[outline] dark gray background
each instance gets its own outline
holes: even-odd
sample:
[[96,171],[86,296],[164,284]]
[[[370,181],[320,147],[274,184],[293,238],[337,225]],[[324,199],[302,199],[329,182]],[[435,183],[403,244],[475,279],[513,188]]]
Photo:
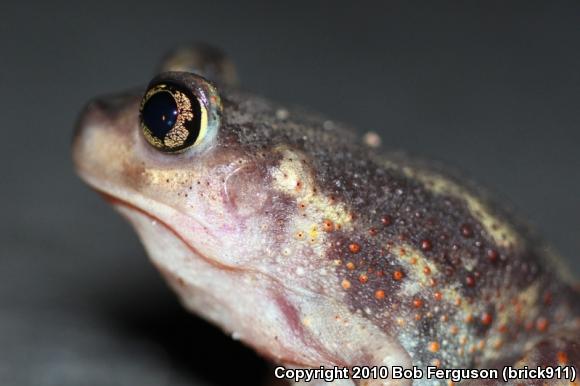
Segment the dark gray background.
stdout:
[[198,319],[185,313],[154,271],[130,227],[74,176],[70,159],[70,138],[77,112],[90,97],[147,83],[160,56],[170,47],[193,40],[203,40],[222,47],[236,60],[244,87],[286,103],[303,105],[366,130],[379,131],[388,148],[400,148],[456,164],[472,177],[496,191],[504,200],[512,203],[578,268],[580,244],[579,118],[580,84],[580,2],[445,1],[332,2],[216,2],[212,1],[107,3],[102,1],[61,4],[46,1],[41,4],[0,4],[0,119],[2,138],[0,261],[0,385],[156,385],[237,384],[236,379],[249,379],[256,384],[268,368],[251,352]]

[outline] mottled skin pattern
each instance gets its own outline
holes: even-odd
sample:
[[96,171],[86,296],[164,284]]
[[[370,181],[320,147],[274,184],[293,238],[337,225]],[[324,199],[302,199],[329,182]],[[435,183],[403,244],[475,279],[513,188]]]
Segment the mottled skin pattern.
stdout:
[[[74,145],[74,156],[78,171],[89,184],[106,196],[135,226],[156,265],[188,308],[217,324],[277,363],[300,367],[368,365],[439,366],[445,368],[496,367],[506,365],[578,365],[580,361],[580,316],[579,291],[572,278],[565,279],[556,257],[510,215],[489,200],[483,192],[431,163],[367,147],[348,128],[308,113],[287,109],[231,86],[236,74],[223,72],[233,68],[213,50],[210,59],[201,60],[205,48],[196,47],[194,55],[179,54],[179,60],[168,59],[163,70],[186,70],[211,77],[222,100],[212,100],[221,118],[219,125],[204,143],[181,154],[161,154],[143,141],[138,122],[139,101],[143,91],[100,99],[90,103],[81,117]],[[164,77],[190,87],[207,88],[207,80],[189,73],[167,73]],[[367,385],[406,384],[410,381],[370,380]],[[432,381],[418,380],[413,384],[436,384]]]

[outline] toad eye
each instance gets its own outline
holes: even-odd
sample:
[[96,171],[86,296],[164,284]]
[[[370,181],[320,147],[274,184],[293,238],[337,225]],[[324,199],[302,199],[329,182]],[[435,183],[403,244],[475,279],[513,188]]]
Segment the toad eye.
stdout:
[[[184,84],[164,79],[169,77],[167,76],[155,80],[151,83],[142,100],[140,108],[140,121],[142,133],[149,144],[161,151],[169,153],[178,153],[198,144],[204,139],[208,130],[208,118],[207,99],[203,93],[203,90],[185,86],[185,84],[197,84],[192,82],[201,79],[197,77]],[[177,78],[187,76],[177,73],[168,73],[169,76],[173,75]],[[195,91],[199,91],[202,95],[196,95]],[[205,88],[210,87],[208,83]],[[215,91],[212,86],[211,90]]]

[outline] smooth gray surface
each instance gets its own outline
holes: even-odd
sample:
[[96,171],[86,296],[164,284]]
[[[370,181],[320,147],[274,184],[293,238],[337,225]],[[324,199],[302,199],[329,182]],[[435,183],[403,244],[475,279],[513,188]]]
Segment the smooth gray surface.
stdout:
[[170,47],[193,40],[204,40],[224,48],[236,61],[245,87],[286,103],[303,105],[366,130],[380,131],[387,147],[405,149],[454,164],[513,204],[578,268],[580,244],[579,114],[580,88],[580,3],[574,1],[542,3],[493,1],[479,2],[429,1],[349,2],[344,5],[334,2],[276,2],[140,2],[124,3],[102,1],[69,5],[51,2],[0,4],[0,120],[2,137],[0,295],[0,385],[236,385],[236,379],[248,379],[257,384],[267,366],[249,351],[181,309],[148,262],[131,228],[73,175],[69,152],[70,136],[79,109],[91,97],[147,83],[160,56]]

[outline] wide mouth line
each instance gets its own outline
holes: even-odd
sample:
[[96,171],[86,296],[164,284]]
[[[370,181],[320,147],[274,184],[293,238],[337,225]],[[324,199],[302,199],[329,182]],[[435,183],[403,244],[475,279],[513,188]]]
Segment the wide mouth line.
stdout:
[[[238,273],[255,273],[266,277],[279,286],[297,294],[296,290],[289,287],[276,277],[256,268],[242,268],[230,265],[224,264],[200,252],[201,251],[189,243],[190,242],[168,223],[160,218],[137,205],[125,199],[119,197],[89,183],[89,187],[102,197],[114,207],[119,206],[123,207],[135,212],[139,213],[162,226],[175,236],[179,240],[193,253],[209,264],[217,268],[227,271]],[[324,295],[316,290],[316,295]]]
[[[275,292],[284,298],[283,292],[279,292],[280,289],[291,292],[298,296],[298,292],[284,284],[280,279],[273,276],[260,270],[249,268],[241,268],[224,264],[217,261],[200,252],[198,249],[193,246],[176,230],[172,226],[155,215],[145,210],[136,204],[114,195],[104,190],[91,186],[92,189],[101,196],[114,207],[122,207],[140,214],[163,227],[175,236],[179,240],[196,256],[213,267],[236,274],[249,274],[254,273],[267,278],[279,290]],[[313,337],[306,333],[306,330],[299,328],[296,332],[297,336],[304,340],[309,339],[317,340]],[[317,349],[321,352],[334,363],[338,363],[338,359],[333,355],[328,352],[324,351],[322,345]],[[290,364],[305,366],[311,366],[306,363],[300,363],[287,357],[286,362]],[[263,352],[264,356],[268,356],[268,352]],[[287,318],[286,312],[282,311]]]
[[239,272],[246,271],[243,269],[221,263],[213,259],[202,253],[188,242],[182,235],[169,224],[155,215],[128,201],[98,188],[92,187],[99,195],[113,206],[121,206],[130,210],[141,214],[158,224],[162,226],[170,232],[184,244],[190,251],[203,260],[213,266],[220,269],[230,271]]

